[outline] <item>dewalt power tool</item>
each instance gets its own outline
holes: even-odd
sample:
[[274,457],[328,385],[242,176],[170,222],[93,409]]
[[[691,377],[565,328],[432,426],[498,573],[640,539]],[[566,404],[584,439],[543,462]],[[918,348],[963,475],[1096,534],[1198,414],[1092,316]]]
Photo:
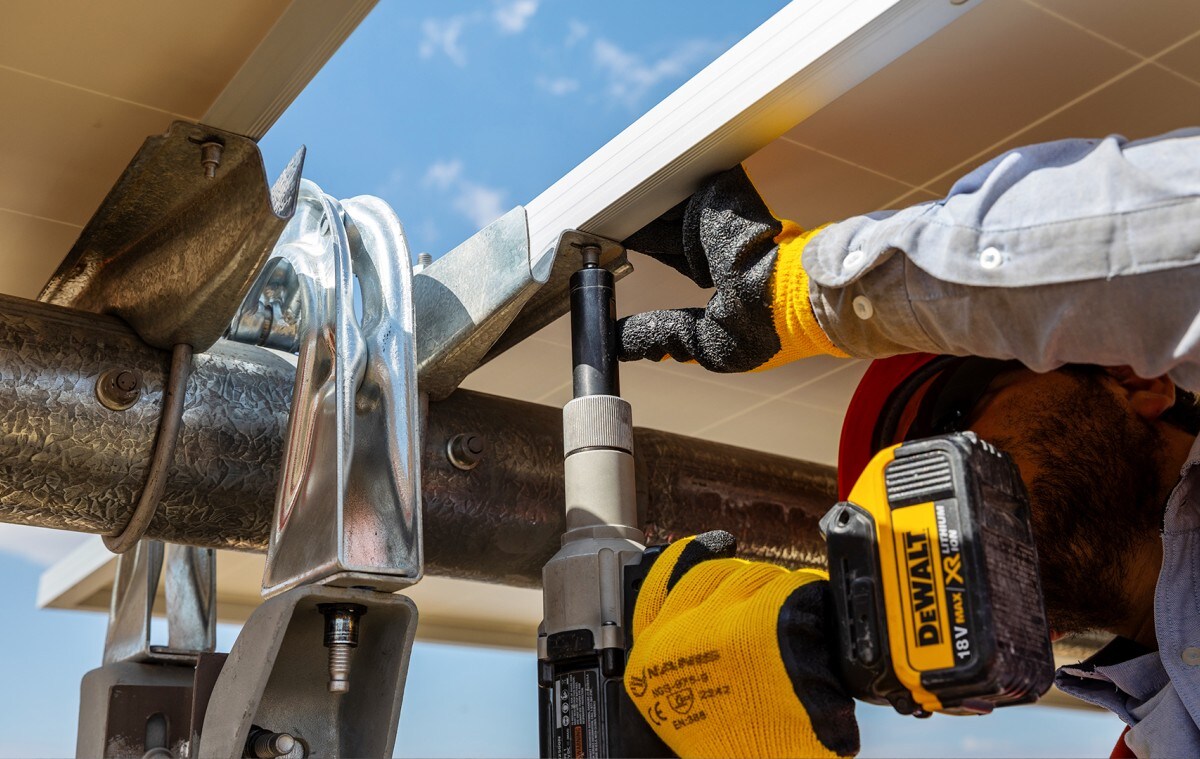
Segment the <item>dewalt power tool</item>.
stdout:
[[1040,584],[1027,495],[1016,466],[1008,456],[968,431],[900,444],[879,452],[858,480],[847,502],[837,504],[820,522],[827,543],[831,593],[840,629],[839,650],[842,676],[852,695],[867,702],[890,703],[900,713],[925,716],[935,711],[954,714],[982,714],[997,707],[1034,701],[1051,686],[1054,664]]

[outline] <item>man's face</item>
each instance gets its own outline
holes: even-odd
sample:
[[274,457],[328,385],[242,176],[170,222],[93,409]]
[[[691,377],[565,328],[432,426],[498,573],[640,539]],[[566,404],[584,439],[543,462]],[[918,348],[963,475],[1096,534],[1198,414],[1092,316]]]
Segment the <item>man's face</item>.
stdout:
[[998,376],[975,408],[970,429],[1013,456],[1030,495],[1033,527],[1049,621],[1053,629],[1063,634],[1113,627],[1128,618],[1130,609],[1122,588],[1134,547],[1157,534],[1162,519],[1161,478],[1162,435],[1158,428],[1132,411],[1117,382],[1104,373],[1065,369],[1042,375],[1022,368]]

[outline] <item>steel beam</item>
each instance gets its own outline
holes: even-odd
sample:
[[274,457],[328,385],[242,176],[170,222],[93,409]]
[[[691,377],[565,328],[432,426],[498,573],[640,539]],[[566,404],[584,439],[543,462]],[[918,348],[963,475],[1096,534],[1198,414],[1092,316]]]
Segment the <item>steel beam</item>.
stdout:
[[[94,533],[110,532],[127,521],[145,478],[170,354],[147,345],[117,319],[0,295],[0,521]],[[429,407],[422,454],[426,569],[432,573],[529,587],[538,584],[542,564],[557,549],[563,516],[561,409],[461,390]],[[146,537],[196,546],[262,551],[266,546],[295,370],[287,362],[262,349],[219,342],[209,353],[197,355],[170,480]],[[720,526],[740,536],[744,555],[795,564],[817,563],[823,553],[815,523],[835,498],[834,471],[828,467],[652,430],[635,430],[640,519],[652,543]],[[96,399],[95,382],[111,369],[131,369],[141,374],[141,399],[126,411],[113,411]],[[483,437],[484,449],[473,469],[461,469],[447,457],[447,443],[464,432]]]

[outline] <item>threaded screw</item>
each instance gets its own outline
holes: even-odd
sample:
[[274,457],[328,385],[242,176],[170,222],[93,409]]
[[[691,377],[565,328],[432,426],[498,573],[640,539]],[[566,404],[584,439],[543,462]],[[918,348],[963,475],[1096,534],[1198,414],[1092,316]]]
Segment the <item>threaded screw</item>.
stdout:
[[286,756],[292,752],[296,745],[296,739],[287,732],[275,732],[252,725],[247,741],[248,751],[245,753],[258,759],[269,759]]
[[201,155],[201,163],[206,177],[210,179],[214,178],[217,169],[220,165],[223,151],[223,144],[217,141],[214,140],[205,142],[200,145]]
[[352,651],[359,643],[359,618],[367,612],[367,607],[358,604],[346,603],[327,603],[318,605],[318,609],[325,617],[324,645],[329,649],[328,659],[329,679],[328,690],[334,693],[348,693],[351,658]]

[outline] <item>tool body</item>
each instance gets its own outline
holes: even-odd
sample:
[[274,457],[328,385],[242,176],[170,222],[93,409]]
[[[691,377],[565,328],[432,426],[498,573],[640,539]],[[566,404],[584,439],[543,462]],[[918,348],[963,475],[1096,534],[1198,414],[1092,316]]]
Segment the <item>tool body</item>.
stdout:
[[996,707],[1035,701],[1051,685],[1054,665],[1038,572],[1028,498],[1013,460],[968,431],[896,445],[877,454],[854,486],[848,502],[838,503],[820,522],[827,542],[832,599],[839,626],[839,659],[843,678],[853,697],[876,703],[891,703],[900,713],[925,716],[934,711],[956,714],[986,714]]
[[566,526],[561,548],[545,566],[543,574],[544,618],[538,637],[538,670],[541,753],[542,757],[670,756],[669,750],[659,741],[624,691],[623,678],[627,651],[631,643],[630,623],[636,587],[656,554],[652,550],[646,557],[642,530],[638,529],[634,468],[631,406],[620,398],[616,351],[614,280],[612,273],[599,266],[600,245],[580,244],[583,266],[570,279],[574,399],[563,408]]

